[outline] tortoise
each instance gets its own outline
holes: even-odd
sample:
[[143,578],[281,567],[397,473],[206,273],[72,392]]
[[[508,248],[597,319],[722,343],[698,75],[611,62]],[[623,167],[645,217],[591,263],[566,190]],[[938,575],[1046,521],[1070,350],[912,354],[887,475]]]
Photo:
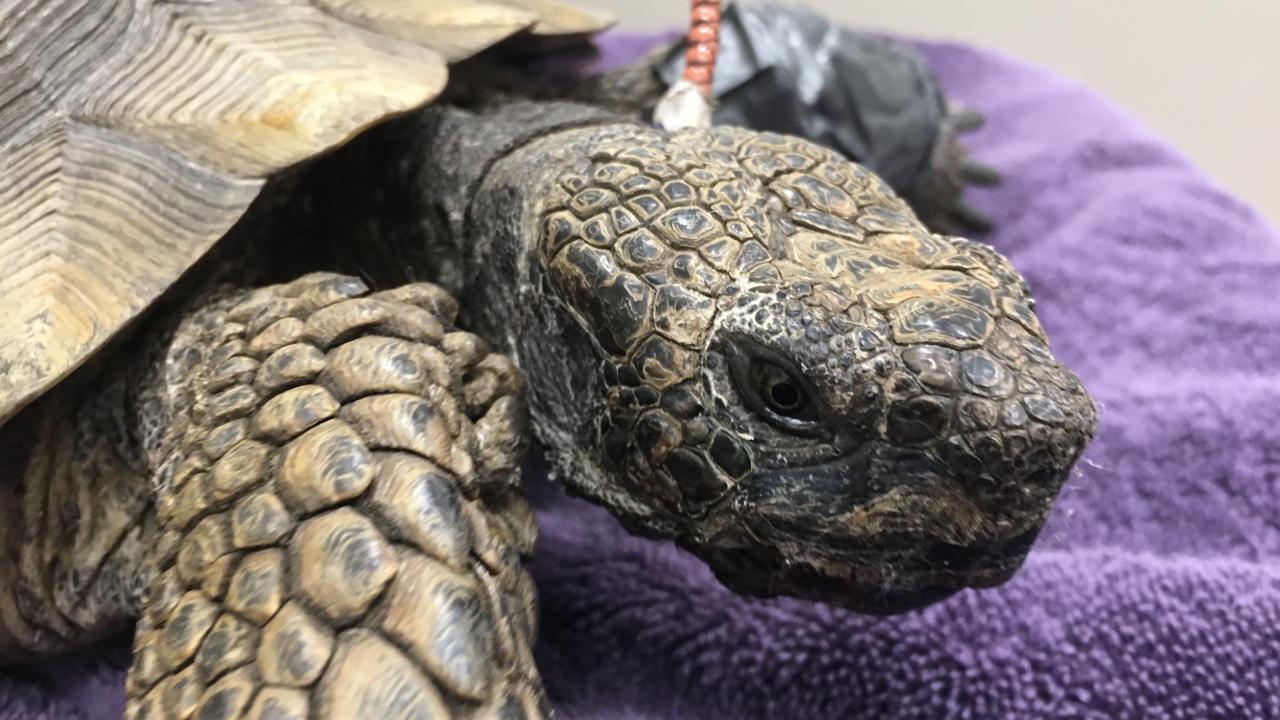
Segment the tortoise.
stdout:
[[[605,506],[632,532],[673,540],[703,559],[730,589],[751,595],[791,595],[876,614],[913,610],[967,588],[996,586],[1016,573],[1097,420],[1081,382],[1052,355],[1024,279],[991,246],[929,232],[903,200],[869,170],[807,140],[727,126],[666,131],[590,103],[512,98],[421,106],[445,85],[443,67],[511,33],[580,35],[599,27],[596,19],[550,1],[186,3],[91,1],[4,10],[8,63],[2,151],[14,173],[0,216],[0,256],[5,262],[0,447],[6,501],[0,505],[0,657],[10,661],[69,650],[137,622],[126,712],[136,718],[544,717],[550,713],[531,652],[537,625],[535,589],[523,563],[533,554],[535,519],[520,493],[520,462],[530,444],[570,490]],[[396,113],[323,157],[301,161]]]

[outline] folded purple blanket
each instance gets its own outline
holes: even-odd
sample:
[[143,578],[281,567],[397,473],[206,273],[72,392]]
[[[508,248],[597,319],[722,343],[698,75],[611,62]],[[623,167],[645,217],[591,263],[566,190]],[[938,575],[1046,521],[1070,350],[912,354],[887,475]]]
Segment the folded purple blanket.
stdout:
[[[1160,139],[1079,85],[988,52],[951,44],[921,44],[951,97],[986,112],[989,125],[970,139],[973,151],[1005,173],[1005,185],[972,198],[999,223],[992,241],[1027,275],[1057,355],[1078,372],[1101,405],[1101,428],[1022,574],[1002,588],[962,594],[922,612],[894,618],[868,618],[803,602],[738,598],[721,587],[700,563],[672,546],[629,537],[605,512],[541,486],[541,535],[536,566],[543,608],[539,657],[550,693],[568,720],[755,718],[1280,718],[1280,373],[1279,235],[1250,210],[1224,193]],[[0,720],[120,717],[125,653],[117,647],[97,655],[0,673]],[[608,61],[632,58],[654,38],[616,35],[607,41]]]

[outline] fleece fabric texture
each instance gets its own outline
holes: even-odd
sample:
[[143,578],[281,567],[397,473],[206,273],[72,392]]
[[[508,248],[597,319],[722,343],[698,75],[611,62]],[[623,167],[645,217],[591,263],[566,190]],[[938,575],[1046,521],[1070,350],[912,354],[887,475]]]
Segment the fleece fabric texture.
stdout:
[[[1217,187],[1167,143],[1080,85],[991,52],[945,43],[919,43],[951,97],[986,113],[988,125],[968,140],[975,155],[1004,172],[1005,184],[970,196],[999,226],[991,241],[1028,277],[1056,353],[1079,374],[1101,405],[1099,434],[1064,490],[1053,517],[1019,577],[999,589],[966,592],[917,614],[872,619],[802,601],[741,599],[721,587],[698,561],[669,545],[630,537],[606,513],[532,477],[542,528],[535,568],[542,604],[539,662],[560,715],[570,720],[712,720],[867,718],[1280,718],[1280,303],[1280,236],[1253,212]],[[119,718],[127,647],[118,645],[77,658],[0,672],[0,720]],[[656,38],[614,34],[605,42],[604,64],[633,59]]]

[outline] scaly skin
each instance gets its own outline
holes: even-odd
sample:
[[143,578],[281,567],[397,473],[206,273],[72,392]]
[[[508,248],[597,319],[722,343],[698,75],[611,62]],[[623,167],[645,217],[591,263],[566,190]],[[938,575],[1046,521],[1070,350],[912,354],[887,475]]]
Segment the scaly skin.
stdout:
[[[602,503],[634,531],[674,539],[706,560],[725,583],[740,592],[813,598],[873,613],[911,610],[964,587],[996,585],[1017,570],[1097,419],[1077,378],[1052,358],[1023,279],[989,246],[928,233],[904,203],[867,171],[805,141],[726,128],[666,134],[596,109],[562,102],[495,107],[479,115],[439,106],[376,131],[273,188],[223,247],[223,269],[201,268],[148,326],[147,351],[124,346],[6,426],[5,466],[16,467],[0,572],[0,648],[7,655],[63,651],[141,615],[129,683],[130,713],[137,717],[333,717],[541,715],[544,703],[531,656],[533,588],[519,561],[532,549],[532,516],[514,490],[524,434],[519,365],[539,448],[571,488]],[[461,322],[516,362],[491,354],[476,336],[448,330],[457,306],[437,287],[411,283],[421,272],[468,298]],[[271,277],[294,277],[316,265],[363,274],[392,289],[368,295],[359,280],[328,274],[245,291]]]
[[[462,269],[443,281],[470,299],[466,323],[513,355],[528,375],[534,429],[567,483],[608,507],[634,530],[675,539],[705,559],[727,585],[741,592],[814,598],[873,613],[912,609],[965,587],[998,585],[1018,569],[1097,420],[1092,402],[1077,378],[1052,357],[1022,277],[988,245],[931,234],[880,179],[826,149],[799,139],[729,128],[666,133],[642,126],[610,123],[591,110],[527,104],[475,116],[435,108],[421,195],[442,198],[451,242],[431,242],[428,265]],[[766,398],[773,387],[800,406],[787,411]]]
[[121,630],[135,616],[148,578],[139,560],[154,541],[156,534],[145,453],[135,429],[125,376],[109,377],[96,392],[76,387],[60,388],[17,417],[6,429],[0,449],[0,467],[13,474],[3,478],[0,505],[0,593],[0,662],[66,651]]

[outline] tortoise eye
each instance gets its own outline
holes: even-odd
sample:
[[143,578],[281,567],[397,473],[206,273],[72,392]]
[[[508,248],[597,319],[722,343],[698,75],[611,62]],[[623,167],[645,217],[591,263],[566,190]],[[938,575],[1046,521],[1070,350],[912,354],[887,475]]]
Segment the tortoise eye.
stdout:
[[728,357],[734,382],[745,405],[767,422],[781,429],[808,435],[818,431],[818,406],[807,385],[790,367],[790,363],[776,352],[750,340],[739,339],[728,348]]
[[810,403],[807,393],[785,370],[771,363],[757,360],[752,363],[751,371],[753,382],[761,399],[769,409],[781,416],[797,418],[803,415]]

